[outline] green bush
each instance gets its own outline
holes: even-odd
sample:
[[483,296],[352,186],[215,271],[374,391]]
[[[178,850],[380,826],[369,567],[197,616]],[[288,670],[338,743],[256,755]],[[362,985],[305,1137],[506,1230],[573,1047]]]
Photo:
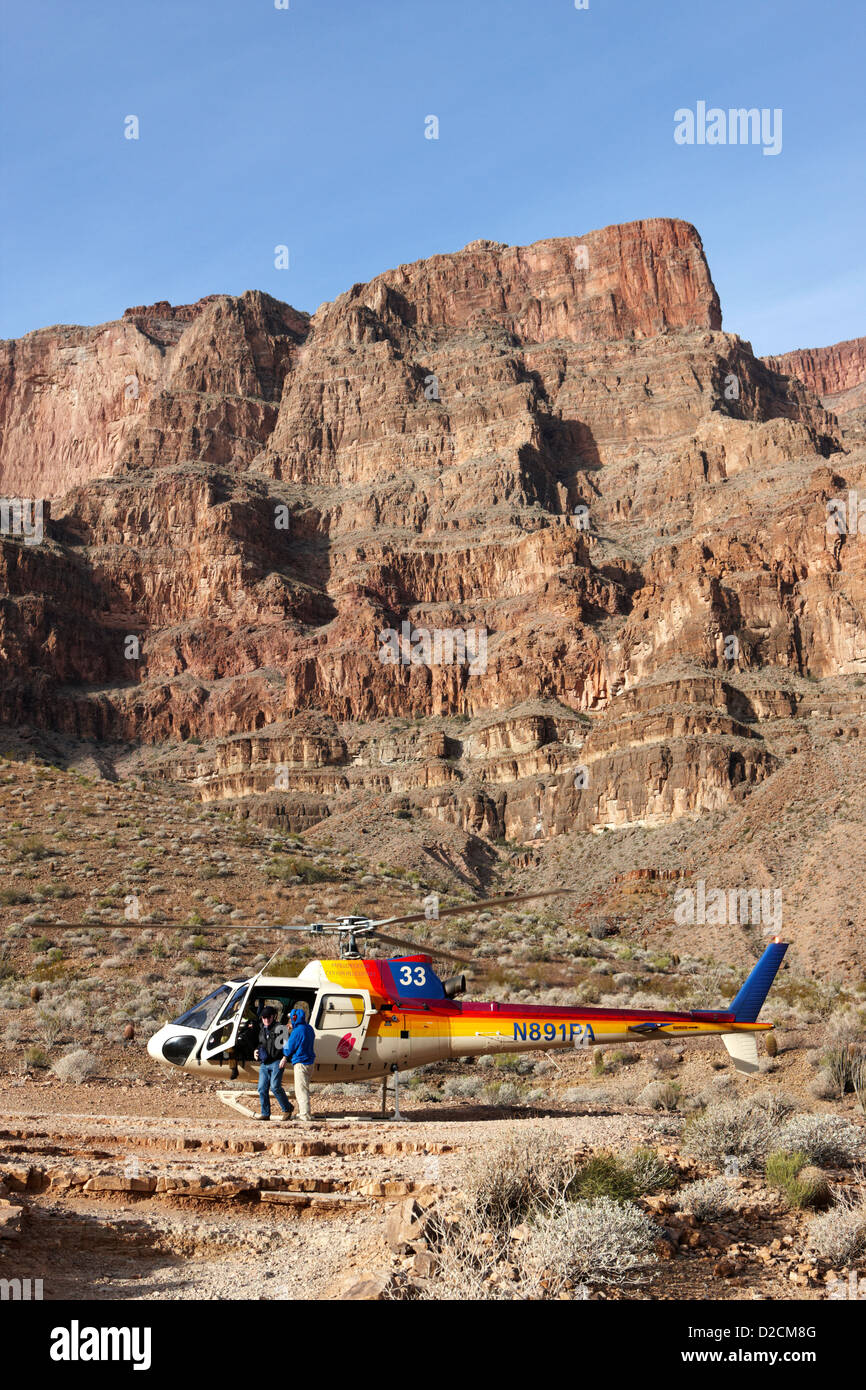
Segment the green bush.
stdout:
[[300,878],[303,883],[308,884],[338,880],[341,874],[328,867],[315,864],[308,860],[297,856],[276,856],[266,868],[266,877],[284,882],[295,877]]
[[819,1208],[828,1205],[830,1198],[829,1185],[820,1169],[810,1165],[808,1155],[802,1151],[777,1151],[768,1155],[766,1162],[766,1178],[768,1187],[781,1191],[788,1205],[798,1210]]
[[570,1185],[567,1195],[570,1199],[592,1200],[603,1197],[618,1202],[633,1201],[640,1193],[634,1172],[613,1154],[597,1154],[581,1165]]

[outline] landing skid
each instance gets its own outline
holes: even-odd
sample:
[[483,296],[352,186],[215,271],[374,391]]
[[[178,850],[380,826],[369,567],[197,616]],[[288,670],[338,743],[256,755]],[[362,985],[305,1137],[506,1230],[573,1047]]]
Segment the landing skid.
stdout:
[[216,1092],[217,1097],[221,1102],[249,1119],[254,1119],[256,1112],[251,1111],[241,1103],[241,1097],[255,1097],[258,1103],[258,1093],[256,1089],[247,1091],[220,1091]]
[[[394,1084],[394,1110],[390,1115],[387,1102],[388,1072],[383,1076],[382,1097],[382,1107],[379,1115],[363,1114],[344,1118],[354,1121],[364,1121],[371,1122],[387,1120],[393,1123],[411,1123],[411,1117],[400,1111],[399,1100],[399,1073],[395,1067],[392,1073]],[[254,1120],[258,1113],[258,1089],[236,1091],[217,1091],[216,1096],[222,1103],[247,1119]],[[256,1107],[254,1111],[243,1103],[243,1099],[254,1100]],[[316,1119],[331,1118],[316,1115]]]

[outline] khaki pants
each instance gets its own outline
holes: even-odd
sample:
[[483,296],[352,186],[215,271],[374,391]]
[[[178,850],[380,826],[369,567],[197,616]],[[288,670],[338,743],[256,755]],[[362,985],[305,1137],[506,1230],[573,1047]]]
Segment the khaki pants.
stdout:
[[311,1114],[310,1103],[310,1087],[309,1078],[313,1068],[306,1064],[293,1064],[295,1098],[299,1108],[299,1117],[304,1118],[310,1118]]

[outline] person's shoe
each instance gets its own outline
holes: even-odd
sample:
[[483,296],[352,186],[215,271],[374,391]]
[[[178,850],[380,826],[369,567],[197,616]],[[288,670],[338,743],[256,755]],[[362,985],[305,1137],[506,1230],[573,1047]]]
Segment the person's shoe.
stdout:
[[311,1123],[313,1117],[310,1115],[299,1115],[299,1120],[304,1123]]
[[260,1114],[253,1117],[256,1121],[270,1121],[270,1115],[264,1115]]
[[293,1118],[293,1113],[290,1111],[282,1112],[281,1119],[282,1122],[291,1121]]

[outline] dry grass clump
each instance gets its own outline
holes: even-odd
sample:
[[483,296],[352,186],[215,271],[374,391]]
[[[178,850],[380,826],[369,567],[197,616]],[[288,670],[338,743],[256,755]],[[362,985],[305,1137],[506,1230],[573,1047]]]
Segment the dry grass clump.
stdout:
[[676,1184],[676,1174],[654,1149],[644,1146],[639,1146],[626,1156],[625,1161],[634,1179],[637,1190],[640,1195],[648,1195],[672,1189]]
[[677,1192],[674,1199],[674,1204],[677,1210],[690,1212],[699,1219],[719,1219],[737,1210],[740,1204],[740,1195],[729,1179],[722,1177],[705,1179],[685,1184]]
[[833,1167],[844,1167],[861,1160],[866,1152],[863,1129],[839,1116],[801,1114],[791,1117],[782,1128],[779,1134],[779,1148],[789,1151],[802,1151],[811,1163]]
[[599,1196],[591,1200],[557,1201],[551,1208],[509,1232],[491,1232],[475,1212],[469,1212],[450,1230],[439,1249],[436,1275],[421,1294],[422,1299],[438,1301],[495,1301],[519,1299],[583,1298],[588,1295],[587,1284],[629,1284],[655,1260],[654,1247],[658,1233],[652,1220],[634,1204]]
[[53,1072],[61,1079],[79,1084],[92,1075],[97,1069],[99,1064],[97,1059],[85,1049],[75,1049],[55,1061],[52,1067]]
[[620,1284],[630,1282],[654,1260],[654,1247],[658,1233],[650,1217],[632,1203],[601,1196],[594,1199],[563,1202],[533,1226],[527,1240],[521,1243],[520,1268],[522,1291],[531,1295],[536,1292],[555,1298],[576,1289],[579,1297],[581,1283]]
[[677,1084],[669,1081],[655,1081],[650,1083],[637,1095],[637,1104],[657,1110],[676,1110],[680,1096],[680,1089]]
[[508,1134],[499,1136],[471,1155],[464,1177],[464,1190],[468,1209],[480,1219],[487,1230],[504,1231],[519,1223],[533,1210],[552,1208],[574,1179],[577,1168],[574,1158],[564,1151],[562,1140],[528,1127],[515,1129]]
[[778,1127],[775,1115],[752,1099],[745,1102],[725,1102],[711,1107],[690,1121],[684,1133],[684,1149],[690,1155],[719,1169],[724,1167],[729,1159],[734,1158],[742,1169],[758,1168],[776,1141]]
[[857,1260],[866,1253],[866,1203],[862,1189],[856,1195],[843,1191],[837,1194],[835,1205],[828,1211],[814,1218],[810,1224],[807,1239],[807,1249],[815,1256],[835,1266],[844,1265]]

